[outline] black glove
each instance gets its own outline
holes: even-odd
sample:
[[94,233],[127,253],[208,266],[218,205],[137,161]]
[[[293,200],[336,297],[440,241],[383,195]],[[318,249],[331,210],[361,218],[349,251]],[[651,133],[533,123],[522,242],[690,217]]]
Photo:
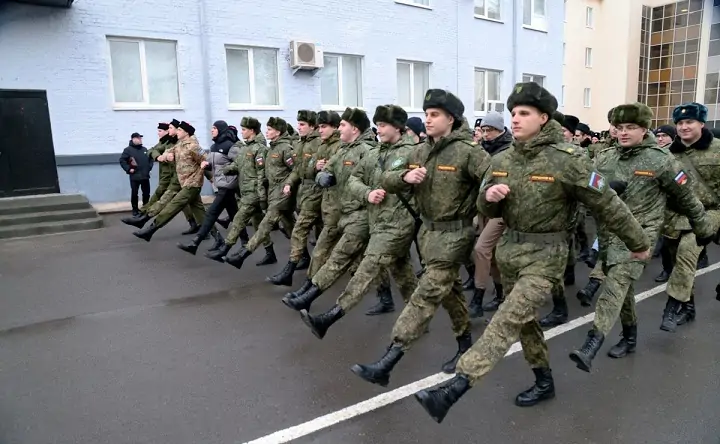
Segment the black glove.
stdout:
[[610,188],[614,190],[618,196],[622,195],[626,189],[628,184],[627,182],[613,180],[609,182],[609,184]]
[[701,238],[696,236],[696,244],[699,246],[704,247],[708,245],[717,239],[717,235],[705,238]]
[[261,201],[259,205],[262,211],[267,211],[268,207],[268,205],[267,201]]
[[221,174],[225,175],[226,176],[237,176],[239,172],[236,170],[231,169],[229,170],[223,169],[222,171],[221,169]]
[[337,182],[335,176],[325,171],[322,171],[317,175],[316,182],[320,187],[324,188],[328,188],[334,186]]

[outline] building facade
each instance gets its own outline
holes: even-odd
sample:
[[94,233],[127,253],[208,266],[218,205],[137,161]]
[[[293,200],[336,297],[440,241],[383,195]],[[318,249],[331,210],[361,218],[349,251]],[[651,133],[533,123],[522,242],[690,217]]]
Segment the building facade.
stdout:
[[[46,90],[61,192],[84,192],[95,203],[127,200],[128,182],[116,161],[134,130],[144,134],[146,147],[154,144],[156,123],[174,118],[192,122],[205,149],[210,145],[209,127],[219,118],[237,126],[243,116],[252,115],[264,122],[271,116],[281,116],[294,125],[298,108],[343,110],[347,106],[363,107],[371,115],[378,104],[399,103],[413,115],[421,116],[423,95],[428,87],[445,88],[457,93],[466,105],[466,116],[471,123],[491,109],[502,110],[515,81],[536,80],[559,96],[562,82],[562,3],[548,0],[368,0],[364,2],[333,1],[320,3],[287,2],[274,0],[159,0],[152,2],[129,0],[76,1],[68,10],[9,2],[0,8],[0,90]],[[291,41],[311,43],[324,67],[310,70],[292,68]]]

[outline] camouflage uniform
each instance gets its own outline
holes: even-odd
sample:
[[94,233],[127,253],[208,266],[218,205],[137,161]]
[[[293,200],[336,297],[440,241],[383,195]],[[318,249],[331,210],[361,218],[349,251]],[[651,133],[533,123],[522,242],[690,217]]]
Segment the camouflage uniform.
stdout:
[[[174,197],[180,189],[179,183],[177,177],[176,167],[174,162],[165,161],[160,163],[159,170],[159,180],[158,185],[153,195],[150,199],[140,210],[140,212],[154,218]],[[148,156],[155,160],[167,150],[172,148],[177,142],[177,137],[167,135],[155,146],[148,152]],[[193,220],[193,215],[192,211],[189,206],[185,206],[182,210],[187,220]],[[166,190],[175,190],[166,196]],[[154,205],[159,202],[162,202],[157,206]]]

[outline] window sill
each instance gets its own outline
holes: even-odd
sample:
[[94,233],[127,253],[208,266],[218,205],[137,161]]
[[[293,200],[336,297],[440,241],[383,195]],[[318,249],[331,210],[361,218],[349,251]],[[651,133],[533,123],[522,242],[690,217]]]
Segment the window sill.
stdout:
[[485,117],[487,113],[487,111],[474,111],[474,117]]
[[279,111],[284,109],[281,105],[264,105],[242,104],[228,104],[228,110],[231,111]]
[[478,15],[474,15],[474,17],[475,19],[487,21],[502,24],[506,23],[502,20],[490,18],[485,16]]
[[[345,111],[348,106],[330,105],[322,105],[320,110],[329,111],[335,111],[341,113]],[[361,106],[357,107],[353,107],[364,111],[365,111],[365,108]]]
[[542,28],[530,26],[531,25],[523,25],[523,28],[528,30],[533,31],[544,33],[546,33],[547,35],[548,31],[547,30]]
[[411,113],[424,113],[424,111],[422,108],[418,108],[402,107],[408,114]]
[[113,111],[161,111],[182,110],[184,109],[182,105],[160,105],[138,104],[119,104],[115,103],[117,104],[113,104]]
[[423,9],[431,10],[434,9],[430,6],[414,3],[410,0],[395,0],[395,3],[398,4],[415,7]]

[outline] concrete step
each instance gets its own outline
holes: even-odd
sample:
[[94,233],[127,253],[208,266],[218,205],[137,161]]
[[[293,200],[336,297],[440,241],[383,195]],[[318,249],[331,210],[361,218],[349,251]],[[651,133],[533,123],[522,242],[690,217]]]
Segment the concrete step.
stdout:
[[103,227],[103,221],[101,217],[97,216],[90,218],[65,221],[57,221],[36,223],[21,225],[0,226],[0,239],[6,239],[51,234],[98,229]]
[[69,221],[83,219],[91,219],[98,216],[96,211],[92,207],[81,209],[66,209],[58,211],[46,211],[27,213],[12,214],[6,215],[0,215],[0,227],[15,226],[25,224],[34,224],[48,222]]
[[46,212],[68,210],[79,210],[92,208],[88,200],[84,195],[76,194],[49,194],[47,195],[27,196],[6,198],[0,199],[0,215],[5,215]]

